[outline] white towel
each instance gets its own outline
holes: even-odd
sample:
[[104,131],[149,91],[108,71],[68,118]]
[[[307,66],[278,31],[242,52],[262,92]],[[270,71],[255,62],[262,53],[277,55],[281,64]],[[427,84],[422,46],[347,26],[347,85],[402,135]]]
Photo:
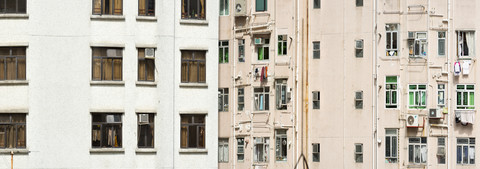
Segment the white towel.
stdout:
[[468,60],[466,61],[464,61],[462,65],[463,72],[462,70],[463,74],[464,75],[468,75],[469,73],[469,69],[470,61]]

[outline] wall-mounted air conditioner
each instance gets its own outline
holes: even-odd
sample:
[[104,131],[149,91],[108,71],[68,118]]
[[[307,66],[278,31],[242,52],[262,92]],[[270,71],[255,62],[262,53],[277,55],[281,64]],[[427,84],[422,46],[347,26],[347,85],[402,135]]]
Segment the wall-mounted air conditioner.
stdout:
[[145,56],[146,58],[150,58],[153,59],[155,55],[155,51],[154,48],[146,48],[145,51]]
[[148,123],[149,122],[149,118],[148,114],[139,114],[139,123]]
[[407,127],[417,127],[419,126],[418,119],[418,115],[407,115],[406,122]]
[[246,1],[244,0],[235,0],[235,16],[245,16],[246,14]]
[[254,40],[254,44],[257,45],[263,45],[264,43],[264,39],[262,38],[255,38]]
[[442,118],[442,109],[429,109],[429,118]]

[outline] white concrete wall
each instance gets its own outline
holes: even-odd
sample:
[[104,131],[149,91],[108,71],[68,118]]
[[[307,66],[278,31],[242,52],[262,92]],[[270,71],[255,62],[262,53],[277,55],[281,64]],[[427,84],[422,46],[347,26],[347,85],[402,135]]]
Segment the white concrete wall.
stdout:
[[[138,2],[123,0],[123,20],[91,20],[92,0],[70,1],[60,1],[38,0],[28,1],[27,8],[28,19],[16,19],[0,18],[0,45],[5,46],[15,43],[28,43],[27,52],[27,77],[28,85],[0,85],[0,111],[7,112],[16,109],[28,109],[27,122],[27,140],[28,154],[14,154],[14,168],[217,168],[217,103],[209,100],[216,100],[217,81],[218,3],[207,2],[206,10],[208,25],[180,25],[180,11],[181,1],[156,1],[156,21],[141,21],[136,19]],[[123,111],[122,121],[123,129],[123,153],[90,153],[91,145],[91,111]],[[123,55],[123,85],[91,85],[91,44],[120,44],[124,46]],[[179,111],[203,111],[208,112],[206,119],[206,143],[207,153],[193,154],[180,154],[180,120]],[[208,88],[180,88],[180,51],[181,47],[201,47],[207,49],[207,80]],[[137,86],[137,53],[136,46],[141,44],[156,46],[156,86]],[[135,113],[140,111],[149,111],[156,112],[155,123],[155,145],[156,153],[136,153],[137,141],[137,118]],[[10,154],[0,154],[0,168],[10,168]]]

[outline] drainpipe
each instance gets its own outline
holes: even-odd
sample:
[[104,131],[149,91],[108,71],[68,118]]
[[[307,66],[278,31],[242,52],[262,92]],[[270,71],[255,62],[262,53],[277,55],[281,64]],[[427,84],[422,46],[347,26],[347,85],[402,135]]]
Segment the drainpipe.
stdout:
[[[294,155],[295,157],[293,161],[295,162],[298,158],[298,153],[299,147],[302,148],[298,143],[302,144],[302,141],[298,141],[299,138],[302,138],[298,136],[298,129],[297,125],[299,124],[304,125],[298,121],[299,117],[299,111],[297,106],[299,98],[299,94],[298,79],[299,70],[300,56],[299,43],[300,45],[299,37],[300,39],[299,33],[300,19],[299,21],[300,11],[300,0],[296,0],[296,5],[297,3],[296,10],[296,24],[295,28],[296,38],[296,61],[294,65],[294,69],[293,74],[294,72],[294,76],[295,96],[293,109],[296,113],[295,118],[295,122],[294,129],[296,140],[295,144],[296,148]],[[298,128],[302,129],[302,125]]]
[[372,108],[374,112],[372,115],[373,116],[372,123],[373,130],[372,133],[373,137],[372,146],[373,155],[372,162],[373,166],[372,167],[373,169],[377,169],[378,167],[377,159],[378,151],[378,142],[377,144],[378,136],[378,131],[377,133],[378,125],[378,92],[377,75],[378,71],[377,60],[377,27],[377,0],[373,0],[373,11],[372,20],[373,18],[372,27],[372,34],[373,32],[372,40],[373,44],[372,46],[372,50],[374,54],[372,61],[373,70],[374,72],[372,81],[373,85],[374,83],[372,93],[374,97],[372,97]]
[[13,169],[13,155],[14,155],[13,151],[10,152],[11,156],[11,169]]
[[[429,67],[430,61],[430,56],[435,52],[431,52],[431,54],[428,50],[428,45],[427,47],[427,56],[426,61],[427,65],[427,89],[430,85],[431,72],[431,68]],[[427,24],[427,46],[430,33],[430,0],[428,0],[427,3],[426,13],[427,21],[426,26]],[[430,135],[430,130],[429,118],[427,115],[427,119],[429,119],[425,121],[425,117],[424,120],[423,128],[424,132],[426,130],[428,134],[426,137],[428,138]],[[429,160],[425,160],[427,161],[426,169],[430,168],[429,165],[430,164]],[[432,88],[435,89],[435,85],[433,85]],[[427,101],[428,99],[428,93],[427,95]],[[428,112],[428,107],[427,105],[427,110]],[[427,122],[429,125],[426,125]],[[428,105],[428,102],[426,104]],[[436,99],[431,99],[434,100]],[[437,146],[438,148],[438,145]]]
[[[172,142],[173,140],[172,147],[172,163],[173,169],[175,168],[175,147],[177,146],[174,146],[176,142],[175,141],[175,122],[176,124],[177,120],[175,120],[177,116],[176,115],[175,106],[176,108],[175,102],[176,98],[175,95],[176,89],[175,80],[172,80],[172,90],[173,88],[172,103],[173,107],[172,116],[173,121],[172,126]],[[174,22],[173,31],[173,53],[175,56],[176,50],[176,27],[176,22]],[[176,21],[176,15],[177,13],[176,8],[175,6],[173,10],[174,12],[174,21]],[[173,78],[171,79],[175,79],[176,75],[175,72],[177,71],[173,71],[172,74],[173,74]],[[173,60],[173,67],[174,69],[176,64],[175,61],[175,57]],[[177,1],[176,5],[178,3]]]
[[452,168],[451,157],[451,131],[452,133],[451,124],[451,114],[453,113],[453,109],[451,106],[451,101],[452,103],[451,96],[451,91],[453,83],[454,82],[450,80],[451,78],[450,68],[451,66],[451,58],[450,60],[451,54],[450,50],[451,40],[451,27],[452,25],[450,24],[451,20],[450,18],[451,16],[451,0],[448,0],[447,9],[447,28],[446,37],[447,45],[446,49],[447,57],[446,55],[447,61],[447,101],[448,99],[447,110],[449,111],[447,115],[447,127],[448,125],[447,131],[448,135],[447,136],[447,144],[446,142],[447,150],[447,156],[446,161],[447,165],[447,169],[451,169]]
[[[235,9],[234,8],[232,16],[233,14],[232,24],[232,38],[233,46],[232,48],[233,50],[231,58],[229,55],[229,59],[232,58],[233,58],[233,69],[232,86],[233,92],[232,90],[233,96],[233,102],[230,104],[233,104],[232,125],[232,138],[233,144],[230,145],[234,145],[238,144],[236,140],[235,130],[236,124],[235,117],[237,112],[236,104],[237,98],[235,94],[236,94],[236,88],[235,81],[237,76],[236,73],[236,67],[237,59],[235,59],[236,55],[235,54],[235,46],[236,34],[235,21],[236,17],[234,13],[235,13]],[[232,146],[233,152],[233,158],[231,158],[233,161],[233,169],[236,169],[236,162],[237,160],[235,158],[236,151],[236,147],[234,146]],[[231,5],[230,4],[229,9]]]

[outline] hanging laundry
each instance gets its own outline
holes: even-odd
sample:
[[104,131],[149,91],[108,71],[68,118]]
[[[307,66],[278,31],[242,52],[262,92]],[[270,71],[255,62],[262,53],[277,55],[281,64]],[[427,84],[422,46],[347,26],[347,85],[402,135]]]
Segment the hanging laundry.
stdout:
[[264,78],[262,77],[264,77],[264,73],[265,67],[262,67],[260,79],[260,80],[262,83]]
[[467,60],[463,62],[462,66],[463,72],[462,70],[463,75],[468,75],[469,73],[469,68],[470,62],[471,61]]
[[454,65],[454,76],[459,76],[461,71],[461,66],[459,62],[455,62]]
[[268,67],[266,65],[265,70],[265,79],[269,78],[268,77],[267,73]]

